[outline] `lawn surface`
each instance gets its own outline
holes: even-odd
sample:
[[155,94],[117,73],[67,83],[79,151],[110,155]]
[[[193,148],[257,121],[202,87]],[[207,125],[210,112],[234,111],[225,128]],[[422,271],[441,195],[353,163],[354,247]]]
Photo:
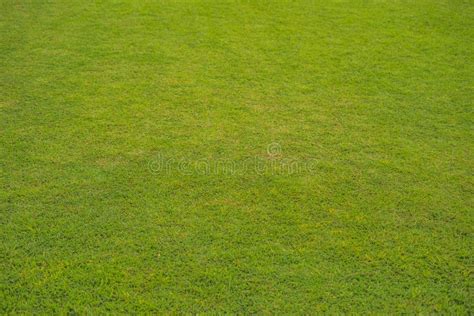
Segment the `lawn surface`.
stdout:
[[[247,313],[380,312],[473,313],[474,220],[473,195],[474,4],[473,0],[247,1],[158,0],[154,1],[0,0],[0,313],[236,312]],[[297,168],[285,169],[290,160]]]

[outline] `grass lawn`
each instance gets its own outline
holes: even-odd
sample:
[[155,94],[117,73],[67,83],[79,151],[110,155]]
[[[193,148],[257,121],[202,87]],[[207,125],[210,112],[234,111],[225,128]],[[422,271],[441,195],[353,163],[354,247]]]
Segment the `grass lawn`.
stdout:
[[440,313],[472,314],[474,310],[474,197],[473,193],[474,1],[470,0],[107,0],[0,0],[0,313],[142,313],[159,312],[298,313]]

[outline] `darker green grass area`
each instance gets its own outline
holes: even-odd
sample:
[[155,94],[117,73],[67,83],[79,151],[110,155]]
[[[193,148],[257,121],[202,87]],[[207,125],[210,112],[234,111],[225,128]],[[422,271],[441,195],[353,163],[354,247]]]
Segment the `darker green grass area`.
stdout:
[[474,231],[473,197],[474,2],[470,0],[269,1],[207,0],[28,1],[0,0],[0,313],[205,313],[422,313],[473,314]]

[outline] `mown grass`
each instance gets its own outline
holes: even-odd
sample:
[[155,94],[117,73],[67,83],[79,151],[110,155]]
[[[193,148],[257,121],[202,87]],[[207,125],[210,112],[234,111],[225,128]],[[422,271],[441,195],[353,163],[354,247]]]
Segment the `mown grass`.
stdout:
[[[473,72],[474,4],[471,0],[269,1],[205,1],[201,0],[139,1],[36,1],[0,0],[0,313],[215,312],[256,313],[372,312],[472,314],[473,218]],[[269,167],[290,160],[302,165],[312,161],[312,168],[290,172]],[[234,173],[199,168],[222,160],[238,166]],[[163,160],[172,163],[165,169],[155,166]],[[248,161],[258,161],[258,169]]]

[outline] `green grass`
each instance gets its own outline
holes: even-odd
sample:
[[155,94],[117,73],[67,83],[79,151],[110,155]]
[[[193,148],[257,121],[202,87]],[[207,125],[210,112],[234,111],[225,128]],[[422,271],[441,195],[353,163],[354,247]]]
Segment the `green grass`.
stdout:
[[[286,313],[342,312],[363,313],[473,313],[474,220],[473,203],[474,2],[470,0],[249,1],[157,0],[66,1],[0,0],[0,313],[76,313],[177,312]],[[288,172],[272,167],[289,161],[312,168]],[[203,170],[202,165],[230,161],[235,170]],[[155,168],[163,160],[169,167]]]

